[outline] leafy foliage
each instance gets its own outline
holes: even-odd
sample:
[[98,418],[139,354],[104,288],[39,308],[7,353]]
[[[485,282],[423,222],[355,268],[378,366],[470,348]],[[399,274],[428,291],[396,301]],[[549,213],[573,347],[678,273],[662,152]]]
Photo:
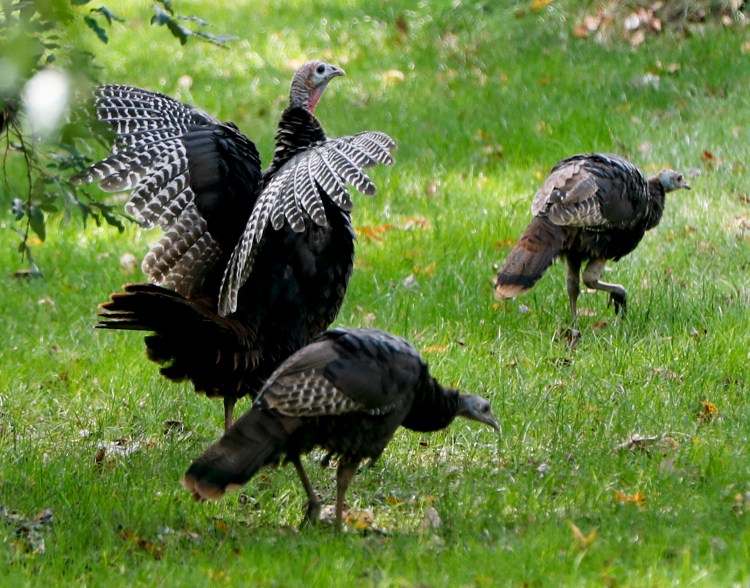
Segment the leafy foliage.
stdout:
[[[38,136],[21,115],[24,91],[31,79],[50,68],[66,72],[65,83],[73,86],[74,98],[80,97],[85,89],[96,80],[98,69],[94,55],[78,48],[76,41],[88,31],[104,44],[109,43],[108,26],[126,21],[104,5],[84,10],[91,0],[51,0],[44,2],[2,0],[0,25],[0,65],[4,71],[0,79],[0,132],[6,148],[2,163],[5,172],[3,189],[7,194],[13,216],[21,228],[15,229],[20,236],[19,251],[26,256],[32,276],[41,273],[31,254],[29,240],[33,233],[40,241],[46,240],[46,220],[49,215],[62,214],[67,218],[78,212],[84,225],[92,218],[97,225],[107,223],[123,230],[123,217],[116,208],[96,199],[80,187],[66,180],[90,163],[90,144],[98,140],[102,143],[105,131],[83,107],[78,107],[75,99],[69,121],[59,120],[54,131]],[[220,46],[235,38],[227,35],[214,35],[202,30],[209,24],[199,17],[178,15],[170,0],[158,0],[152,6],[154,14],[152,24],[163,25],[184,45],[190,36]],[[20,174],[11,169],[13,157],[19,158],[24,173]],[[25,178],[25,188],[10,181],[14,178]],[[192,30],[181,22],[194,22],[201,28]]]

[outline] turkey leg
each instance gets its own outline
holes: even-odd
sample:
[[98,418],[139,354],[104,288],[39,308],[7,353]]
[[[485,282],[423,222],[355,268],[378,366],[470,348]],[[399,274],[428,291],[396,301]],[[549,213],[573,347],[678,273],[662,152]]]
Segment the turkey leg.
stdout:
[[233,409],[237,399],[233,397],[225,396],[223,400],[224,402],[224,432],[226,433],[228,429],[232,426],[233,422]]
[[308,498],[305,515],[301,526],[305,526],[311,524],[317,524],[320,519],[321,504],[316,492],[309,479],[302,465],[299,455],[289,458],[296,470],[305,489]]
[[625,317],[626,311],[626,291],[622,285],[602,282],[599,278],[601,277],[605,266],[606,260],[602,259],[593,259],[587,264],[582,277],[584,284],[589,288],[609,292],[610,296],[610,304],[614,304],[615,314],[619,314],[621,311],[623,317]]
[[577,300],[580,293],[580,271],[581,261],[577,259],[575,260],[568,258],[568,268],[566,282],[569,301],[572,325],[575,327],[577,320]]
[[353,479],[359,464],[359,460],[355,461],[342,461],[339,464],[337,470],[337,491],[336,514],[336,520],[335,524],[337,533],[341,530],[343,511],[344,499],[346,492]]

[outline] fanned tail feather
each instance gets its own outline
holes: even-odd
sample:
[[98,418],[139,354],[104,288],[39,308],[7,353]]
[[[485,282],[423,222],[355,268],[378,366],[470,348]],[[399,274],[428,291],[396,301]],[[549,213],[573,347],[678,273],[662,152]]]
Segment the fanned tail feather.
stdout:
[[528,226],[506,259],[495,278],[495,299],[500,300],[508,300],[531,289],[544,274],[561,251],[564,245],[564,233],[562,228],[555,225],[545,218],[540,217],[533,220]]
[[177,293],[152,284],[132,284],[125,286],[124,292],[113,294],[110,301],[101,305],[100,320],[96,328],[145,331],[153,333],[145,338],[149,360],[162,364],[161,373],[172,381],[192,380],[196,390],[211,395],[224,395],[229,391],[238,391],[243,386],[254,386],[260,383],[246,379],[247,370],[256,366],[259,360],[253,344],[254,336],[250,330],[236,321],[222,318],[198,301],[190,300]]

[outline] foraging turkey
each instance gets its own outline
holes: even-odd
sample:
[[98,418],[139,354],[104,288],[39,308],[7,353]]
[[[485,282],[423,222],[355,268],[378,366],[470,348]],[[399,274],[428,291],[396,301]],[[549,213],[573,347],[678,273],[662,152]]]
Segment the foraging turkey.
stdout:
[[172,381],[191,380],[196,391],[224,398],[225,429],[231,425],[235,400],[248,394],[254,397],[278,364],[329,326],[340,309],[352,269],[355,237],[350,217],[352,203],[347,184],[368,195],[377,189],[362,169],[379,164],[392,164],[393,141],[384,133],[367,131],[354,135],[328,139],[313,112],[329,82],[344,71],[323,61],[310,61],[300,66],[291,83],[289,104],[280,117],[273,160],[262,174],[258,150],[233,123],[223,123],[200,110],[160,94],[128,86],[108,85],[96,90],[97,115],[118,133],[114,153],[76,178],[80,182],[97,182],[106,191],[132,190],[126,209],[144,229],[159,226],[165,234],[144,258],[142,268],[150,283],[128,285],[102,306],[100,328],[152,331],[145,339],[149,358],[163,365],[160,372]]
[[581,279],[588,288],[609,292],[616,313],[626,311],[626,290],[619,284],[607,283],[600,280],[607,260],[618,260],[635,249],[647,230],[654,228],[660,221],[663,213],[666,193],[682,188],[690,189],[682,174],[672,170],[663,171],[649,179],[633,164],[621,157],[610,154],[589,153],[572,156],[557,163],[533,200],[532,211],[534,217],[498,272],[495,281],[495,299],[508,300],[532,288],[558,255],[568,260],[567,285],[572,322],[576,321],[581,265],[587,262]]
[[379,457],[399,426],[423,432],[445,429],[458,415],[487,424],[500,432],[488,402],[481,397],[463,394],[442,386],[429,374],[428,367],[415,348],[402,338],[375,329],[351,329],[339,328],[322,334],[317,339],[288,358],[272,375],[262,389],[253,406],[212,446],[189,467],[182,484],[198,499],[220,499],[227,490],[246,483],[261,468],[279,464],[282,459],[294,465],[307,494],[308,500],[304,523],[319,520],[320,502],[301,463],[300,456],[318,445],[338,457],[337,476],[336,526],[340,528],[345,494],[361,461],[368,457],[373,463]]

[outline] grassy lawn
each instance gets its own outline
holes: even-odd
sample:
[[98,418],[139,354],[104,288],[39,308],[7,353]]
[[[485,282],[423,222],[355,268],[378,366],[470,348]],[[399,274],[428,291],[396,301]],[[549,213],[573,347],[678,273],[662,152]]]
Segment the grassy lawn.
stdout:
[[[355,271],[337,325],[371,325],[405,336],[421,349],[439,380],[488,397],[505,432],[499,444],[490,430],[461,421],[442,433],[422,435],[401,430],[374,469],[362,468],[347,497],[351,510],[372,512],[376,529],[334,535],[331,527],[298,531],[305,495],[292,468],[265,472],[220,503],[196,504],[178,482],[190,462],[221,434],[221,405],[165,380],[146,359],[140,334],[94,331],[96,306],[124,283],[143,279],[119,264],[125,252],[141,258],[156,234],[55,221],[45,243],[32,246],[45,278],[25,282],[10,275],[24,264],[17,254],[7,186],[1,186],[0,245],[0,521],[0,585],[285,586],[730,586],[750,583],[750,80],[749,27],[696,26],[687,37],[668,30],[635,48],[618,38],[605,43],[573,36],[581,3],[559,0],[536,12],[529,3],[424,1],[407,10],[400,3],[348,0],[244,1],[208,3],[180,1],[182,11],[208,18],[216,31],[241,37],[226,50],[194,42],[182,46],[146,21],[147,4],[128,1],[118,10],[130,23],[112,28],[110,46],[89,40],[107,82],[129,83],[165,92],[237,123],[257,144],[265,163],[270,160],[277,114],[283,108],[295,63],[320,56],[348,71],[332,83],[316,112],[330,136],[370,129],[387,131],[399,144],[396,167],[372,170],[379,194],[357,199],[353,217],[360,234]],[[603,294],[582,294],[581,341],[573,350],[556,336],[568,319],[564,265],[555,265],[526,298],[500,305],[492,297],[491,277],[530,218],[530,199],[552,165],[566,155],[591,150],[620,152],[651,173],[668,165],[686,173],[694,190],[669,195],[663,222],[606,276],[629,289],[628,320],[616,319]],[[308,468],[312,479],[328,504],[334,503],[334,469]],[[635,435],[654,438],[631,449],[615,449]],[[51,524],[30,520],[51,508]],[[10,176],[9,184],[25,190],[22,176]]]

